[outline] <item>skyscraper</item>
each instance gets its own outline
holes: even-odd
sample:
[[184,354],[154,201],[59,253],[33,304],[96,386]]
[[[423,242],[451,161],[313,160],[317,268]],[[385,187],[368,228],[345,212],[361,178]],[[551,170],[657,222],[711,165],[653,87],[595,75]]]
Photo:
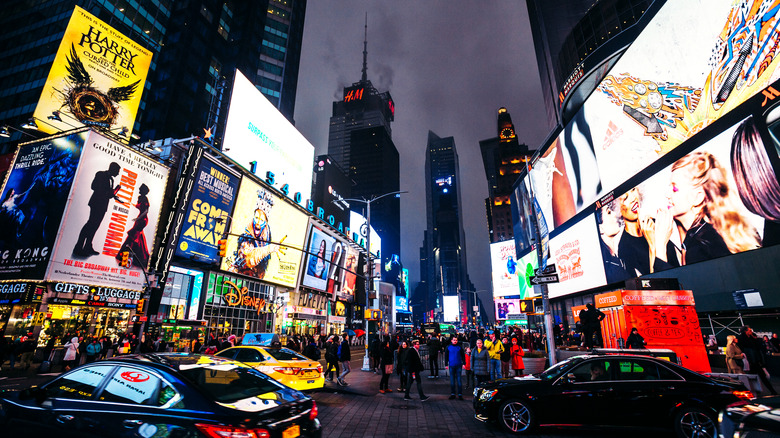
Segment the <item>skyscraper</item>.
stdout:
[[[469,293],[463,295],[462,291],[474,291],[468,276],[466,249],[462,215],[461,184],[458,156],[453,137],[442,138],[429,130],[426,150],[425,173],[427,230],[423,247],[428,251],[427,266],[421,273],[421,280],[427,282],[429,298],[428,305],[432,307],[425,310],[433,310],[433,305],[441,309],[443,296],[462,295],[462,299],[471,300]],[[473,304],[468,304],[471,309]]]
[[513,235],[510,199],[512,192],[512,186],[524,168],[532,153],[526,144],[519,144],[511,117],[506,108],[502,107],[498,109],[497,126],[497,137],[479,141],[488,184],[488,197],[485,201],[488,226],[491,243],[512,239]]
[[[379,92],[367,77],[367,39],[364,39],[363,63],[361,80],[344,89],[343,99],[333,103],[333,113],[330,120],[328,147],[328,155],[347,171],[349,179],[354,183],[348,197],[369,199],[373,196],[380,196],[387,193],[399,191],[400,183],[399,154],[392,140],[391,122],[394,118],[394,105],[389,92]],[[381,251],[383,266],[393,254],[400,255],[400,200],[395,197],[387,197],[372,205],[372,225],[382,238],[382,247]],[[352,209],[365,214],[362,203],[353,203]]]

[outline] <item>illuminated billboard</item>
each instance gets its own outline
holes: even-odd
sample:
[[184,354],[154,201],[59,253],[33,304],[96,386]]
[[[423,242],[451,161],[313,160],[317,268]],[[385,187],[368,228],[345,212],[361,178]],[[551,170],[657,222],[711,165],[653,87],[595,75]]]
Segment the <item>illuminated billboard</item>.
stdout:
[[[780,40],[780,10],[767,1],[710,0],[704,9],[699,3],[682,0],[671,0],[666,2],[641,34],[631,45],[564,129],[546,149],[531,171],[533,189],[552,230],[605,195],[752,96],[759,93],[780,76],[776,48]],[[660,39],[671,44],[657,44]]]
[[572,226],[550,240],[551,258],[555,262],[560,282],[548,284],[549,297],[554,298],[571,293],[604,285],[606,281],[599,243],[598,234],[594,215],[590,215]]
[[[365,248],[366,244],[367,230],[367,222],[364,216],[356,212],[352,211],[350,213],[350,230],[354,233],[358,233],[357,243],[358,243]],[[371,234],[370,251],[375,257],[379,257],[381,249],[381,239],[372,225],[371,230]],[[381,269],[379,270],[375,269],[375,273],[378,272],[381,274]]]
[[241,183],[233,214],[230,233],[227,242],[227,256],[222,258],[221,269],[226,271],[249,276],[280,286],[295,287],[301,259],[300,248],[303,248],[308,220],[308,216],[268,189],[245,177]]
[[509,315],[515,316],[521,313],[520,299],[494,299],[495,310],[496,320],[499,321],[507,320]]
[[249,171],[255,168],[255,174],[262,178],[270,185],[298,203],[311,198],[312,172],[311,167],[314,162],[314,147],[241,72],[236,71],[224,136],[223,152]]
[[533,246],[530,252],[520,257],[517,262],[517,268],[519,288],[519,298],[530,298],[540,296],[542,293],[536,293],[535,289],[530,280],[539,266],[538,261],[538,256]]
[[[745,202],[753,206],[752,210],[758,212],[762,210],[759,204],[767,180],[760,163],[769,163],[769,157],[753,118],[749,118],[727,129],[706,143],[680,158],[598,210],[597,216],[607,279],[609,283],[762,247],[765,218],[746,209]],[[663,240],[656,238],[654,247],[649,247],[647,235],[665,236]],[[736,172],[731,163],[736,163],[739,167]]]
[[450,295],[452,296],[445,295],[443,298],[443,318],[444,322],[460,322],[459,314],[460,306],[459,299],[457,295]]
[[81,126],[92,126],[110,129],[129,138],[131,134],[142,95],[153,53],[127,37],[78,6],[74,9],[33,115],[37,120],[38,129],[47,133],[66,131]]
[[358,268],[359,254],[357,249],[347,245],[346,250],[346,257],[344,265],[344,269],[341,270],[342,273],[341,288],[336,291],[336,295],[338,299],[348,302],[354,302]]
[[515,258],[516,257],[514,240],[509,240],[490,244],[491,263],[491,267],[493,283],[493,296],[498,297],[519,295],[520,291],[520,287],[518,277],[518,270],[519,266]]
[[233,174],[225,168],[204,156],[197,173],[187,209],[184,216],[184,223],[176,250],[176,256],[188,258],[196,258],[200,261],[210,263],[218,262],[218,241],[223,238],[231,215],[240,180],[239,176]]
[[[309,252],[304,255],[304,265],[302,285],[322,291],[326,290],[330,276],[331,266],[335,260],[340,259],[343,249],[343,244],[317,226],[312,224],[310,228],[308,244],[305,249]],[[333,272],[338,271],[334,267]]]
[[2,203],[0,208],[0,279],[19,279],[42,280],[45,274],[74,178],[87,131],[19,146],[2,192]]
[[[90,131],[85,141],[70,197],[60,228],[60,235],[48,268],[47,280],[82,283],[136,290],[142,290],[146,284],[145,274],[154,242],[168,174],[168,167],[133,151],[95,132]],[[120,266],[122,252],[129,252],[130,267]]]

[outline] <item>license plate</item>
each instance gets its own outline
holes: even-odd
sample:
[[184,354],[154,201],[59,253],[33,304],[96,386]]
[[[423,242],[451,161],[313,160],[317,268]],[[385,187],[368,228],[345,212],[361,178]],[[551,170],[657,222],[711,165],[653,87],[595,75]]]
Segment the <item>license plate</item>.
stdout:
[[312,384],[316,381],[314,380],[309,380],[308,379],[307,384]]
[[318,376],[318,372],[316,371],[307,371],[302,373],[303,377],[309,378],[313,377]]
[[294,425],[290,427],[283,431],[283,438],[296,438],[301,435],[300,434],[300,426],[298,425]]

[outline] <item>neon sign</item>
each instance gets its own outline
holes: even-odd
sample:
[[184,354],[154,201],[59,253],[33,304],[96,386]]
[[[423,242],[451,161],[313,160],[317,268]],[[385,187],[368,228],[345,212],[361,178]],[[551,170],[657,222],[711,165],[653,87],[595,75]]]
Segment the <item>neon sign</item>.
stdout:
[[228,306],[234,307],[242,305],[246,307],[255,308],[258,314],[263,312],[267,313],[271,313],[275,312],[275,304],[268,303],[262,298],[258,297],[254,297],[248,294],[248,288],[246,287],[239,288],[237,285],[230,281],[224,281],[223,285],[231,287],[223,295],[223,297]]
[[361,87],[357,88],[345,89],[344,102],[349,102],[362,100],[365,88]]

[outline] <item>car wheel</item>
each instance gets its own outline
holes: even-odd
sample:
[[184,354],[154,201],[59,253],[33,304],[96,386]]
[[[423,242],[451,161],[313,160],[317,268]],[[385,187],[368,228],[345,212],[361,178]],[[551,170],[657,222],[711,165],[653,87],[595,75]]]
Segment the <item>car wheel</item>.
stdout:
[[718,436],[717,425],[716,420],[708,413],[700,408],[692,407],[685,407],[676,414],[674,421],[674,426],[677,436],[681,438],[714,438]]
[[516,400],[511,400],[502,404],[499,410],[499,421],[504,428],[510,432],[520,434],[529,432],[535,424],[536,417],[530,408],[524,402]]

